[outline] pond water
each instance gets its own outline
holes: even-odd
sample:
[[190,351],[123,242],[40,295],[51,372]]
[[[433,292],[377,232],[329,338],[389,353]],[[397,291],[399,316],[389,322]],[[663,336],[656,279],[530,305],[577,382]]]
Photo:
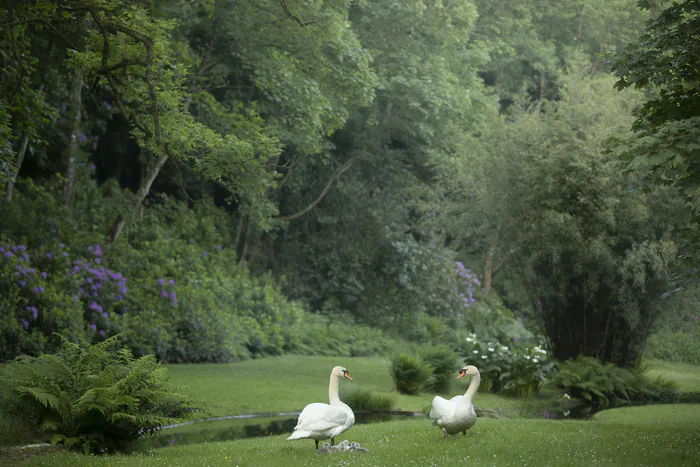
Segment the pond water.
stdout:
[[[297,422],[298,412],[263,415],[242,415],[192,422],[188,422],[164,429],[157,435],[141,439],[138,443],[138,447],[147,449],[167,446],[193,444],[218,441],[222,441],[282,434],[291,434]],[[420,413],[395,411],[387,412],[359,412],[355,412],[356,424],[362,424],[403,420],[418,417],[426,417]]]
[[[224,441],[281,434],[291,434],[297,422],[299,412],[288,412],[283,413],[260,415],[241,415],[181,423],[162,430],[159,434],[141,439],[137,445],[142,448],[153,448],[178,445],[194,444],[206,442]],[[553,408],[543,411],[540,418],[553,419],[589,419],[597,412],[605,408],[583,404]],[[421,413],[398,411],[374,412],[365,412],[355,411],[356,424],[362,424],[404,420],[427,416]],[[491,412],[477,408],[478,417],[487,417],[492,416]]]

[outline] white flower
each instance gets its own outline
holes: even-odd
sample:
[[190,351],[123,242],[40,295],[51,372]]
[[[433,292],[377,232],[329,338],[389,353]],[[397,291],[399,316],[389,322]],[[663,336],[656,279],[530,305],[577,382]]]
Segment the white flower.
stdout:
[[570,399],[572,398],[566,393],[563,395],[563,398]]
[[483,359],[487,359],[487,355],[482,355],[481,358]]
[[496,350],[492,347],[490,347],[487,349],[491,352],[493,352]]
[[503,346],[502,345],[501,350],[505,351],[509,350],[509,347],[505,346]]
[[472,353],[474,354],[478,354],[479,353],[478,350],[473,350]]
[[533,363],[538,363],[539,361],[536,357],[532,359]]
[[540,348],[539,353],[543,354],[547,354],[547,351],[542,349],[541,350]]
[[530,356],[526,355],[525,358],[525,359],[530,360]]
[[465,341],[469,342],[473,342],[474,340],[473,338],[469,337],[465,339],[467,340]]

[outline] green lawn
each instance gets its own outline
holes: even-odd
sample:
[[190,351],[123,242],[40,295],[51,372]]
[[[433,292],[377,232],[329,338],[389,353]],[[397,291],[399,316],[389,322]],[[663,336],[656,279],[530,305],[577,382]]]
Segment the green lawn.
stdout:
[[[356,388],[368,389],[374,392],[394,396],[396,409],[411,411],[422,411],[430,406],[433,394],[410,396],[398,394],[393,390],[393,383],[389,373],[389,361],[383,358],[371,357],[354,358],[283,356],[228,364],[168,365],[172,383],[186,387],[187,392],[195,399],[206,402],[204,417],[211,417],[231,415],[299,411],[309,402],[323,402],[328,400],[328,382],[330,371],[335,365],[342,365],[348,369],[354,380],[340,382],[340,396]],[[476,394],[475,403],[477,407],[492,410],[503,416],[515,416],[525,413],[531,413],[551,404],[552,397],[561,397],[555,392],[545,391],[542,396],[533,397],[528,400],[509,398],[483,392]],[[462,394],[466,389],[466,383],[455,379],[450,395]]]
[[700,391],[700,366],[676,362],[668,362],[657,360],[651,360],[644,363],[648,366],[647,374],[652,377],[660,376],[664,378],[676,381],[679,385],[680,391]]
[[[286,467],[326,465],[361,466],[450,466],[454,465],[585,466],[596,464],[623,466],[655,465],[662,466],[695,466],[700,456],[700,432],[695,424],[674,424],[671,429],[665,424],[631,424],[627,421],[559,421],[524,419],[479,419],[467,437],[460,436],[443,441],[441,432],[424,419],[354,426],[343,438],[358,442],[372,451],[368,454],[337,453],[320,457],[315,454],[312,440],[287,441],[281,436],[161,448],[137,455],[96,457],[59,452],[31,459],[22,464],[28,466],[152,466],[269,466],[282,465]],[[700,406],[683,407],[687,420],[700,420]],[[663,411],[673,406],[660,406],[658,416],[664,419]]]

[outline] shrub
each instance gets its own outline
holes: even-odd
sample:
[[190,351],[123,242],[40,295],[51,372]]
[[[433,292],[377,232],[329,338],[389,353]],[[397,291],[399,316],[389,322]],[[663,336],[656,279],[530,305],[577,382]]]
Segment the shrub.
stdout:
[[422,358],[432,369],[432,377],[425,387],[432,392],[442,393],[446,393],[449,389],[452,382],[456,376],[456,371],[459,365],[457,355],[449,348],[445,346],[440,346],[436,347],[430,347],[422,352]]
[[395,388],[399,393],[415,395],[421,392],[431,382],[432,376],[432,368],[425,362],[421,359],[406,355],[398,355],[391,360],[391,374],[394,381]]
[[355,389],[343,397],[343,401],[355,411],[388,411],[393,409],[395,401],[391,395],[384,395],[373,393],[372,391],[364,389]]
[[511,347],[492,341],[484,342],[478,339],[476,335],[472,334],[459,345],[460,352],[463,356],[465,364],[475,365],[479,369],[482,379],[481,386],[488,391],[521,397],[536,394],[546,382],[546,378],[555,369],[555,362],[550,359],[547,352],[538,345],[525,347],[526,343]]
[[613,364],[604,364],[592,357],[581,356],[559,364],[559,370],[552,375],[550,379],[551,384],[563,389],[572,397],[589,402],[594,405],[607,406],[615,405],[620,402],[649,401],[668,401],[677,399],[678,393],[674,383],[660,379],[652,380],[646,377],[641,369],[627,369],[618,367]]
[[38,430],[54,432],[51,443],[87,453],[101,453],[123,450],[140,436],[153,434],[166,425],[176,422],[189,415],[193,410],[186,398],[167,385],[167,371],[150,355],[135,360],[129,350],[121,348],[121,336],[114,336],[98,344],[75,344],[65,341],[57,354],[37,357],[21,356],[3,368],[1,379],[5,388],[5,405],[9,411],[25,410],[30,419],[36,420]]

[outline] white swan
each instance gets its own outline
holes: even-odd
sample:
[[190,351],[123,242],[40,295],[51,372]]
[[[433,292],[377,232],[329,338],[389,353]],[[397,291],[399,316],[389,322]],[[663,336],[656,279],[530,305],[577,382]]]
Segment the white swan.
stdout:
[[434,420],[433,424],[438,426],[444,431],[444,438],[447,438],[448,434],[455,434],[461,431],[466,435],[466,431],[474,425],[477,417],[472,403],[472,399],[478,389],[480,382],[480,373],[476,367],[469,365],[460,370],[457,379],[467,375],[471,376],[471,381],[468,388],[463,396],[456,396],[449,400],[436,395],[433,400],[429,417]]
[[332,447],[334,443],[335,437],[351,428],[355,421],[354,413],[350,407],[342,402],[338,395],[338,389],[340,376],[352,380],[348,372],[344,367],[336,366],[331,372],[329,384],[329,404],[319,403],[313,403],[306,406],[300,414],[293,433],[286,440],[303,439],[311,439],[315,440],[317,451],[319,441],[330,438]]

